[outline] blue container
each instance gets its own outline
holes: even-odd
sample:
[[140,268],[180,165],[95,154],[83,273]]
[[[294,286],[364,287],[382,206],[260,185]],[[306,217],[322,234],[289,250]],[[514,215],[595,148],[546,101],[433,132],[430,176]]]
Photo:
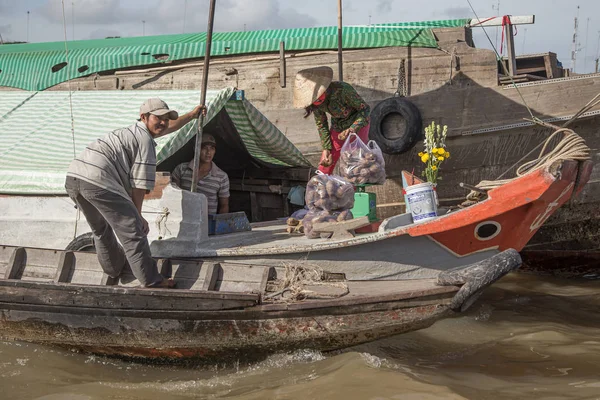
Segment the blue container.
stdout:
[[208,224],[209,235],[216,235],[232,233],[234,232],[251,231],[251,226],[245,212],[239,212],[220,214],[209,214],[209,226]]

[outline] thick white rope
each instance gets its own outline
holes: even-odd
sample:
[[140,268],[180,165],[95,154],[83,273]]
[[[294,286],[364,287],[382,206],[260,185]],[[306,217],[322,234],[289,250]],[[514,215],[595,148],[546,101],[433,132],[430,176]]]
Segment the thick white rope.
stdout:
[[[581,161],[590,159],[590,149],[583,138],[570,129],[566,128],[562,128],[557,130],[547,139],[543,142],[543,146],[538,157],[536,159],[526,162],[517,168],[516,176],[508,179],[486,180],[481,181],[476,187],[483,190],[490,190],[499,187],[527,174],[543,169],[547,168],[554,163],[561,160],[565,161],[570,160]],[[553,139],[559,134],[563,134],[563,136],[553,149],[549,151],[545,154]],[[467,196],[467,200],[473,201],[477,200],[481,193],[472,191]]]
[[[323,278],[324,273],[321,267],[315,265],[303,266],[291,263],[284,263],[286,269],[284,278],[280,280],[276,280],[277,290],[274,292],[264,296],[263,299],[276,302],[283,302],[287,303],[309,299],[325,299],[341,297],[349,293],[348,285],[344,281],[337,282],[325,281]],[[304,288],[308,285],[311,286],[324,286],[333,287],[341,289],[338,293],[318,293]],[[291,292],[287,295],[283,295],[287,292]]]

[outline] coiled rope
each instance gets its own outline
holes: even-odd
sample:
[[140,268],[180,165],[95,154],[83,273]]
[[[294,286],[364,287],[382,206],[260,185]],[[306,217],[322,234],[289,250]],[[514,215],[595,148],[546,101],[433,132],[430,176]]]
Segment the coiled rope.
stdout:
[[[555,162],[569,160],[582,161],[590,159],[590,149],[586,144],[585,140],[571,129],[567,128],[559,128],[543,142],[518,161],[506,171],[499,178],[515,167],[538,148],[543,145],[539,155],[536,159],[524,163],[517,168],[515,177],[507,179],[484,180],[475,186],[483,191],[490,190],[506,184],[518,178],[530,173],[547,168]],[[476,191],[471,191],[467,196],[467,201],[478,201],[483,193]],[[563,134],[563,136],[552,150],[547,151],[552,142],[559,134]]]
[[[282,279],[274,280],[277,287],[275,292],[264,296],[263,299],[268,301],[289,303],[309,299],[328,299],[341,297],[349,293],[348,285],[343,281],[334,282],[325,280],[323,269],[316,265],[299,265],[291,263],[284,263],[285,269],[285,275]],[[319,293],[306,289],[306,286],[326,286],[341,289],[336,293]]]

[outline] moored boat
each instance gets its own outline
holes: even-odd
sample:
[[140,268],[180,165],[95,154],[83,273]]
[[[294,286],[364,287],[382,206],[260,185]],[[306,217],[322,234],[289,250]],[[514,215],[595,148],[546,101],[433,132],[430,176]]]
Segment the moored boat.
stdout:
[[[344,27],[344,76],[374,108],[397,94],[415,105],[424,123],[435,120],[449,126],[448,142],[454,156],[445,165],[445,180],[439,183],[440,203],[449,206],[464,194],[458,183],[495,179],[525,156],[553,131],[525,120],[533,117],[556,123],[574,118],[570,126],[583,137],[591,148],[598,148],[600,142],[598,102],[580,113],[598,93],[600,74],[577,75],[562,67],[554,52],[519,56],[499,62],[493,51],[475,47],[473,37],[479,28],[502,24],[504,29],[512,29],[511,24],[533,23],[534,16],[511,17],[505,26],[503,17],[375,25],[367,27]],[[151,90],[171,91],[199,88],[204,34],[182,35],[80,41],[70,44],[71,64],[61,63],[65,43],[43,44],[44,52],[39,51],[39,44],[2,46],[0,53],[7,61],[0,79],[1,90],[27,89],[65,92],[70,88],[79,91],[137,92]],[[232,85],[246,90],[246,96],[268,118],[313,162],[320,153],[317,133],[311,121],[303,119],[300,112],[290,108],[293,77],[298,70],[317,65],[337,66],[337,27],[252,32],[216,33],[209,85],[213,90]],[[600,250],[598,208],[600,182],[596,166],[587,184],[580,194],[550,218],[528,245],[529,250],[540,252],[562,251],[577,257],[577,251],[587,252]],[[402,212],[405,206],[400,191],[402,169],[411,169],[421,146],[417,145],[403,152],[386,154],[387,183],[368,190],[377,192],[379,218],[385,218]],[[408,131],[416,132],[402,113],[373,116],[373,126],[381,126],[392,144],[400,145]],[[598,165],[598,152],[594,152],[591,159]],[[125,51],[132,55],[129,59],[119,56]],[[257,215],[255,220],[269,220],[267,216]],[[502,63],[514,69],[506,73]]]
[[288,278],[286,269],[247,264],[218,263],[187,260],[168,260],[175,277],[186,275],[193,289],[145,289],[115,286],[100,286],[102,274],[94,253],[62,252],[43,249],[0,247],[0,267],[5,267],[7,279],[0,280],[0,339],[28,341],[94,353],[151,361],[212,360],[224,361],[260,357],[269,353],[307,348],[325,351],[342,348],[429,326],[436,321],[468,307],[489,284],[520,265],[520,256],[513,250],[504,252],[483,263],[442,274],[439,279],[428,279],[397,281],[346,281],[343,276],[319,273],[319,277],[328,276],[327,280],[306,281],[301,287],[300,295],[275,301],[274,278]]
[[[577,193],[589,178],[591,163],[560,160],[486,192],[488,197],[474,205],[453,210],[429,221],[415,224],[408,213],[383,220],[377,232],[360,234],[347,232],[352,237],[311,239],[289,235],[281,224],[262,224],[247,232],[235,232],[195,243],[178,234],[152,241],[153,254],[159,254],[161,272],[176,279],[179,289],[141,289],[130,273],[124,272],[118,281],[106,279],[94,253],[5,246],[0,247],[0,266],[5,277],[0,282],[0,338],[7,340],[22,340],[69,347],[96,353],[156,360],[165,360],[253,355],[302,347],[333,350],[428,326],[437,320],[468,308],[489,285],[522,264],[518,251],[553,212]],[[167,187],[162,191],[169,204],[195,204],[181,200],[183,196],[202,196]],[[170,254],[188,248],[187,258]],[[175,215],[186,215],[182,210],[173,210]]]

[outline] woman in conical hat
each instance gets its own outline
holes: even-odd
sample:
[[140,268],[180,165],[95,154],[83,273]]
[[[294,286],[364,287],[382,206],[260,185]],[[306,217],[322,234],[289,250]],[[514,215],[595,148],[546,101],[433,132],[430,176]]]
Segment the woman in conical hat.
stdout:
[[[352,86],[344,82],[332,81],[333,71],[330,67],[316,67],[299,71],[296,76],[293,97],[294,108],[305,108],[305,119],[313,113],[321,141],[322,151],[319,168],[323,173],[331,174],[340,156],[341,147],[350,133],[356,133],[364,143],[368,142],[370,108]],[[329,126],[327,114],[331,115],[331,126]]]

